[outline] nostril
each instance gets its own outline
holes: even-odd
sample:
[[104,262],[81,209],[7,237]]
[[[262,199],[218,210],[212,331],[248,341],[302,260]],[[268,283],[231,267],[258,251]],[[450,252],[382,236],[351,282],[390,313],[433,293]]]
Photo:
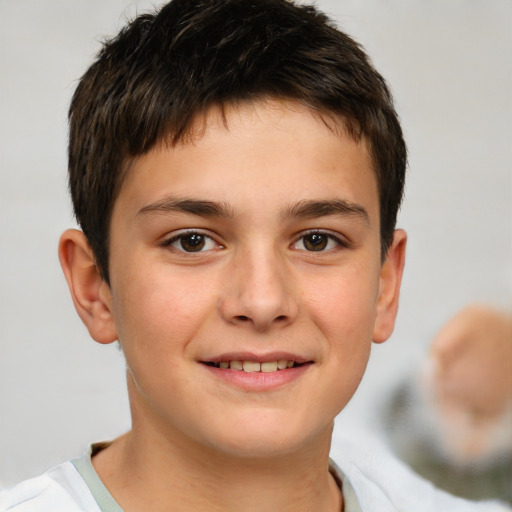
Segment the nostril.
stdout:
[[245,322],[250,320],[251,319],[247,316],[242,315],[238,315],[236,318],[239,320],[240,320]]
[[280,316],[276,317],[276,321],[280,321],[281,322],[286,320],[287,318],[287,316],[285,315],[278,315]]

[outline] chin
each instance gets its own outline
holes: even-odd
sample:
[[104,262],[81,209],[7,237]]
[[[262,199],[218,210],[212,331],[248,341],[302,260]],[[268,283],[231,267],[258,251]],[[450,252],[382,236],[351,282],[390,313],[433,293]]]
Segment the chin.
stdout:
[[223,452],[228,456],[244,458],[271,458],[299,452],[309,445],[316,442],[329,444],[332,427],[332,421],[327,427],[315,426],[303,420],[299,421],[288,416],[284,419],[267,414],[261,414],[257,416],[253,413],[250,417],[233,419],[228,429],[219,429],[217,436],[212,428],[208,432],[209,444],[214,450]]
[[279,438],[262,435],[257,435],[237,436],[228,440],[212,444],[212,446],[217,452],[221,452],[225,455],[230,457],[246,459],[266,459],[280,457],[299,452],[302,447],[305,443],[303,439]]

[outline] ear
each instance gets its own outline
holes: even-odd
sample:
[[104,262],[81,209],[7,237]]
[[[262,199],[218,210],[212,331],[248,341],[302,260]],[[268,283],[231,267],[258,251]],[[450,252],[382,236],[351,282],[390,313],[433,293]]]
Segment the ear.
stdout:
[[112,303],[109,285],[102,278],[96,265],[94,255],[84,234],[78,230],[71,229],[64,232],[60,239],[58,252],[60,261],[73,301],[76,310],[94,340],[103,344],[107,344],[117,340],[117,332],[112,311]]
[[396,317],[398,309],[400,289],[405,261],[405,253],[407,238],[407,234],[402,230],[395,230],[392,243],[388,251],[387,256],[381,267],[379,294],[377,305],[377,311],[373,335],[373,341],[377,343],[381,343],[387,340],[393,332]]

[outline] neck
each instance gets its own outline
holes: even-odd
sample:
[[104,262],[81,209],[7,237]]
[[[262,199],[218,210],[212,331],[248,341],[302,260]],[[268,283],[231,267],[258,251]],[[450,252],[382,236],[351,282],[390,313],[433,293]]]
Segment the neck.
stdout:
[[165,436],[134,422],[134,429],[94,457],[93,464],[101,479],[125,512],[139,512],[143,510],[161,511],[232,512],[243,510],[247,512],[268,512],[278,510],[285,512],[304,512],[314,510],[318,512],[337,512],[342,510],[342,498],[336,483],[328,471],[328,457],[331,431],[326,432],[321,441],[303,447],[295,453],[286,453],[271,457],[235,457],[175,436]]

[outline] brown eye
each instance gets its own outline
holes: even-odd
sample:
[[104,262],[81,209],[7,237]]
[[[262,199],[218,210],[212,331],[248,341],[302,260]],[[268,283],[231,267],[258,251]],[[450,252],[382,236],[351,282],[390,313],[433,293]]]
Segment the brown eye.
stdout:
[[205,246],[205,236],[201,234],[197,233],[189,233],[191,234],[184,235],[179,238],[179,242],[182,249],[187,252],[198,252],[202,250]]
[[310,252],[327,252],[338,248],[347,247],[347,244],[339,238],[329,233],[320,231],[314,231],[303,235],[293,244],[293,249]]
[[328,244],[329,240],[329,236],[325,234],[319,233],[313,233],[303,237],[303,243],[306,250],[311,251],[320,251],[325,250]]
[[188,232],[183,232],[178,234],[162,244],[165,247],[169,247],[179,252],[190,253],[197,253],[212,250],[221,247],[214,239],[207,235],[200,232],[192,231]]

